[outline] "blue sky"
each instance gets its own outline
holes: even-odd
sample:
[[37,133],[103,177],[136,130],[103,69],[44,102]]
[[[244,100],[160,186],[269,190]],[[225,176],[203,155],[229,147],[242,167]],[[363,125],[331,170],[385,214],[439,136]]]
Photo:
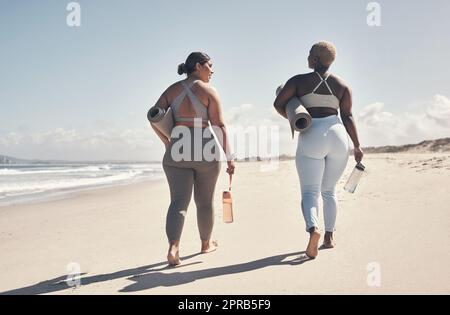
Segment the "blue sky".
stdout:
[[[346,80],[354,90],[354,110],[364,145],[400,144],[450,135],[450,100],[449,69],[450,41],[446,30],[450,29],[450,2],[437,0],[431,2],[407,1],[377,1],[381,6],[381,27],[369,27],[366,22],[368,1],[268,1],[245,0],[219,1],[143,1],[93,0],[77,1],[81,6],[81,28],[70,28],[66,23],[68,1],[55,0],[25,1],[0,0],[0,154],[19,156],[25,158],[156,160],[161,158],[162,146],[148,127],[146,112],[168,85],[182,78],[176,74],[176,68],[191,51],[203,50],[212,57],[216,74],[212,82],[222,96],[225,115],[229,124],[280,123],[282,133],[288,133],[286,123],[273,115],[272,108],[275,88],[295,74],[307,72],[307,54],[312,44],[323,39],[333,42],[338,48],[338,59],[331,70]],[[293,153],[294,143],[286,137],[281,152]]]

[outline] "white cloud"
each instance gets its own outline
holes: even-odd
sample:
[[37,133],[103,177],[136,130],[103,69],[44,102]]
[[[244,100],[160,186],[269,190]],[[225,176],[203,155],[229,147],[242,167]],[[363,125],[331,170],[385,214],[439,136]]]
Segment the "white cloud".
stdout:
[[450,100],[444,96],[440,95],[435,95],[432,102],[429,105],[426,112],[428,118],[435,121],[439,124],[444,127],[450,128]]
[[370,104],[358,113],[356,113],[357,121],[357,127],[363,146],[399,145],[403,144],[416,143],[424,140],[428,140],[450,136],[450,101],[447,97],[440,95],[435,95],[432,100],[423,104],[422,109],[416,112],[405,112],[402,114],[395,114],[384,109],[386,104],[380,103]]
[[[0,154],[26,158],[73,160],[161,160],[164,148],[162,143],[148,125],[144,124],[141,128],[129,129],[121,129],[120,126],[102,123],[79,130],[59,128],[37,133],[24,129],[17,131],[0,134]],[[450,137],[450,101],[446,96],[436,95],[429,102],[425,102],[419,111],[400,114],[395,114],[386,109],[385,104],[378,102],[367,106],[360,111],[355,113],[360,140],[363,146],[399,145],[409,143],[415,143],[425,140],[446,137]],[[295,154],[297,139],[292,139],[288,122],[278,114],[272,106],[258,106],[250,104],[244,104],[224,111],[225,120],[229,128],[268,127],[278,126],[279,130],[279,154]]]
[[0,136],[0,154],[3,154],[23,158],[34,159],[87,160],[151,160],[160,159],[163,149],[162,143],[156,143],[157,138],[149,127],[144,126],[142,129],[108,130],[95,131],[67,129],[60,128],[38,133],[32,133],[28,131],[12,132]]

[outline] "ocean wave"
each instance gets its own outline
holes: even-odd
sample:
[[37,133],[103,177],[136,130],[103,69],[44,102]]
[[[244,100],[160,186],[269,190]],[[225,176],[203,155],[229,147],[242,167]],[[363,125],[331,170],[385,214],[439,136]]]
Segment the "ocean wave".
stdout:
[[101,167],[93,166],[89,166],[87,167],[74,168],[58,169],[46,169],[42,170],[20,169],[1,169],[0,171],[0,175],[24,175],[45,174],[50,174],[67,173],[90,172],[97,172],[102,170],[102,168]]
[[16,195],[32,194],[55,190],[77,189],[92,186],[98,186],[117,183],[134,179],[141,177],[145,173],[141,170],[130,170],[130,171],[108,176],[93,178],[80,178],[82,179],[69,178],[57,180],[45,180],[33,182],[17,183],[0,183],[0,194],[9,197]]
[[16,169],[10,168],[0,169],[0,175],[25,175],[48,174],[62,174],[90,172],[100,172],[111,171],[115,169],[125,170],[136,169],[143,170],[147,172],[156,172],[159,170],[153,165],[140,165],[142,166],[134,165],[99,165],[97,166],[86,166],[58,168],[52,169],[51,168],[45,169],[38,169],[26,168]]

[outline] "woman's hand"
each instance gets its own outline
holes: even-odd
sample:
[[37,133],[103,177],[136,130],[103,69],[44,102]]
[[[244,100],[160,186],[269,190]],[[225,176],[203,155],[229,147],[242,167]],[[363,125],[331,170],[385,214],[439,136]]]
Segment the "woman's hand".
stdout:
[[235,166],[234,161],[227,161],[228,168],[227,168],[226,172],[231,175],[233,175],[235,170]]
[[363,150],[362,150],[359,146],[354,148],[354,156],[357,163],[360,163],[362,161],[364,154]]

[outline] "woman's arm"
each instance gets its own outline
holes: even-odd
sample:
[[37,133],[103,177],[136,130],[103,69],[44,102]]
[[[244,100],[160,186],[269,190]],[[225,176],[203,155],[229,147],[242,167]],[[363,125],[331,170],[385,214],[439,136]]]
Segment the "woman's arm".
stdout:
[[342,98],[340,104],[340,112],[341,118],[346,129],[354,145],[354,150],[355,160],[359,163],[362,159],[364,154],[360,146],[360,142],[359,142],[357,130],[352,111],[352,93],[350,88],[346,87]]
[[[166,93],[168,91],[165,91],[161,96],[155,105],[156,106],[166,110],[168,109],[170,105],[167,98]],[[168,147],[170,143],[170,139],[169,139],[162,133],[158,130],[151,124],[150,124],[153,129],[164,144],[166,148]]]
[[287,103],[294,97],[296,96],[296,85],[294,81],[294,78],[291,78],[286,84],[278,95],[274,103],[274,106],[278,113],[282,116],[287,119],[286,108]]
[[151,126],[158,136],[162,141],[164,144],[167,150],[168,146],[169,148],[170,141],[166,136],[157,129],[151,124],[150,124]]
[[234,174],[234,160],[229,143],[228,136],[223,117],[222,112],[222,108],[219,95],[215,88],[209,87],[209,96],[208,113],[211,124],[214,129],[220,128],[219,129],[220,134],[216,134],[221,145],[227,157],[228,167],[227,171],[230,175]]

